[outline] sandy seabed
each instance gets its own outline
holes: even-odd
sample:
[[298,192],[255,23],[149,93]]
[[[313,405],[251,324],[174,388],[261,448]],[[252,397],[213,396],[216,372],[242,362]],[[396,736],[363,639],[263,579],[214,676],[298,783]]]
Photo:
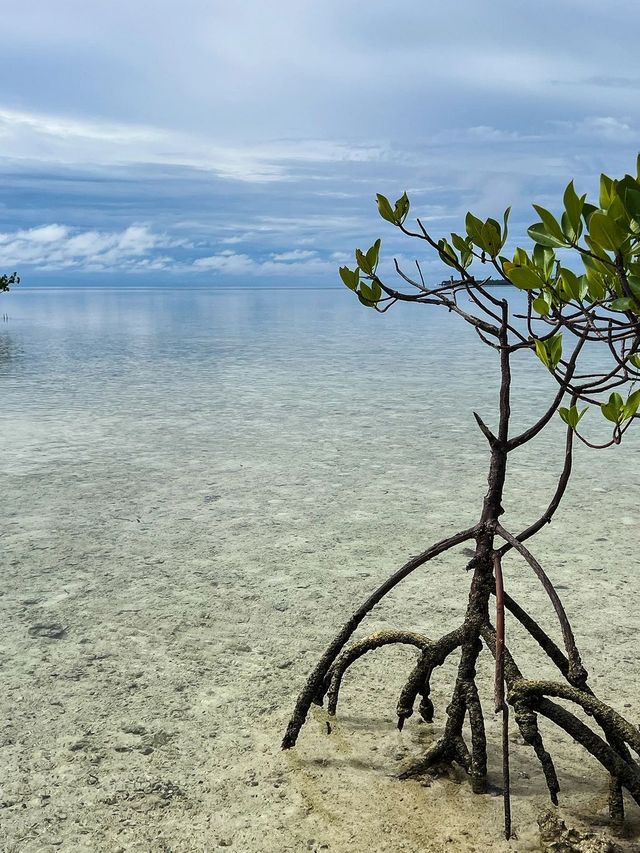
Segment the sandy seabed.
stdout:
[[[442,472],[404,499],[398,482],[375,479],[363,501],[353,459],[331,476],[317,452],[279,472],[251,457],[212,463],[185,457],[170,479],[164,477],[162,437],[137,437],[154,450],[121,456],[122,446],[79,456],[76,442],[53,441],[36,462],[22,460],[5,536],[2,653],[2,849],[6,851],[206,851],[227,847],[247,853],[266,851],[473,851],[538,849],[536,817],[547,801],[541,775],[529,749],[513,734],[513,811],[518,840],[501,842],[501,797],[473,795],[464,780],[438,780],[428,787],[394,778],[439,732],[455,666],[451,661],[434,678],[435,725],[411,718],[401,736],[393,727],[396,696],[415,656],[411,650],[382,650],[365,658],[346,676],[336,730],[327,737],[321,709],[312,716],[295,750],[283,754],[278,746],[293,700],[320,651],[352,608],[408,555],[403,534],[417,547],[454,529],[437,499]],[[608,540],[588,522],[571,533],[583,555],[549,559],[569,534],[561,519],[544,536],[542,554],[567,601],[596,692],[633,720],[640,719],[638,641],[638,575],[625,569],[635,557],[635,545],[621,535],[614,560]],[[462,547],[420,570],[369,617],[367,631],[399,625],[434,634],[458,623],[469,581]],[[545,740],[558,765],[563,790],[562,805],[571,822],[590,816],[602,821],[606,805],[606,774],[559,733],[547,727]],[[514,557],[504,563],[508,585],[553,630],[546,601]],[[492,783],[499,789],[499,727],[489,713]],[[551,673],[530,643],[518,655],[525,672]],[[481,658],[485,709],[490,708],[491,662],[485,651]],[[377,506],[408,508],[404,534],[399,519],[379,518]],[[638,831],[637,809],[630,805],[630,832]],[[603,488],[592,483],[588,496],[603,501]],[[418,510],[423,499],[432,506],[421,523]],[[79,430],[91,444],[91,423]],[[518,632],[509,619],[511,643]]]
[[[395,702],[416,655],[410,649],[379,650],[360,661],[345,678],[336,728],[328,736],[321,708],[311,716],[294,751],[280,752],[280,740],[296,695],[323,648],[353,609],[408,556],[477,519],[485,482],[486,448],[463,417],[451,417],[461,392],[453,381],[435,403],[409,378],[381,387],[310,370],[302,380],[268,365],[232,368],[213,382],[185,368],[160,389],[136,374],[104,384],[79,405],[70,388],[49,407],[46,394],[28,411],[16,402],[3,423],[3,486],[0,787],[0,840],[4,853],[101,852],[186,853],[224,849],[246,853],[401,853],[539,851],[537,818],[548,802],[540,768],[513,728],[512,749],[514,840],[503,841],[498,720],[491,714],[492,662],[484,650],[479,665],[490,745],[492,793],[475,797],[463,777],[436,780],[429,786],[396,778],[441,730],[455,671],[455,659],[438,671],[433,682],[434,725],[411,718],[400,735],[395,728]],[[596,693],[633,721],[640,722],[640,581],[637,570],[638,444],[613,453],[579,457],[575,482],[558,519],[536,539],[535,549],[564,598]],[[389,627],[411,628],[434,636],[460,623],[470,579],[462,546],[419,570],[373,611],[358,635]],[[607,774],[562,733],[543,723],[543,735],[560,773],[562,814],[568,823],[602,831],[606,821]],[[545,508],[560,461],[557,434],[521,456],[511,473],[505,522],[516,531]],[[558,636],[545,595],[519,559],[510,555],[504,564],[506,588]],[[525,674],[554,676],[541,654],[507,619],[508,639]],[[632,802],[620,849],[640,851],[640,813]],[[416,442],[418,424],[430,424]]]

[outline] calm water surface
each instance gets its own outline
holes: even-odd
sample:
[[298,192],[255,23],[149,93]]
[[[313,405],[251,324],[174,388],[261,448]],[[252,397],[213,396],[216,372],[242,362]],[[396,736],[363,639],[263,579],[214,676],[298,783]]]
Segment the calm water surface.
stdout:
[[[175,536],[174,519],[190,520],[190,541],[232,541],[237,552],[282,545],[287,537],[301,534],[326,543],[341,535],[354,540],[424,543],[425,528],[442,530],[475,520],[485,485],[486,447],[472,420],[473,408],[494,424],[497,376],[494,356],[458,318],[425,306],[399,306],[382,317],[361,307],[346,290],[276,290],[100,289],[32,290],[19,288],[1,298],[8,319],[0,324],[0,380],[6,553],[16,561],[27,559],[36,540],[54,557],[57,549],[77,556],[100,536],[105,553],[118,548],[120,519],[131,516],[155,525],[159,535]],[[602,533],[614,513],[625,532],[636,527],[638,442],[632,437],[622,450],[596,454],[579,452],[576,479],[558,535],[576,529]],[[544,508],[561,462],[561,426],[558,421],[534,446],[514,456],[509,493],[512,526],[530,521],[532,513]],[[548,401],[554,389],[539,362],[526,352],[516,363],[513,409],[516,427],[532,422],[532,410]],[[281,523],[282,537],[270,536]]]
[[[367,791],[365,818],[386,831],[397,818],[398,791],[392,776],[402,756],[392,718],[407,663],[406,651],[371,656],[347,681],[344,726],[353,733],[323,740],[318,719],[307,728],[301,754],[283,756],[278,747],[287,711],[321,649],[350,611],[411,554],[477,520],[486,486],[487,447],[472,418],[473,408],[494,425],[497,377],[494,357],[457,318],[425,308],[401,307],[381,317],[361,307],[346,290],[17,290],[0,299],[0,394],[1,604],[4,628],[0,640],[3,781],[0,838],[8,849],[94,851],[97,838],[112,850],[208,850],[213,839],[234,837],[234,849],[262,851],[268,830],[291,840],[285,849],[306,850],[340,814],[352,813],[352,790]],[[575,480],[560,514],[536,539],[533,548],[562,592],[597,693],[637,721],[640,580],[638,576],[638,441],[634,437],[615,452],[578,452]],[[457,548],[410,577],[368,617],[362,631],[407,626],[435,637],[459,624],[468,594],[467,556]],[[558,418],[543,437],[511,458],[504,524],[517,531],[545,510],[562,462],[563,427]],[[514,426],[527,426],[554,392],[544,368],[527,352],[514,365]],[[526,565],[513,553],[504,563],[509,591],[561,642],[549,600]],[[604,796],[607,779],[555,733],[545,740],[571,781],[584,775],[586,797]],[[529,767],[531,775],[514,773],[518,819],[535,827],[530,783],[538,785],[540,807],[546,801],[537,769],[520,753],[513,767]],[[507,637],[524,672],[554,677],[539,651],[508,618]],[[454,675],[454,659],[440,669],[433,693],[437,708],[445,707]],[[475,798],[471,811],[484,807],[491,840],[500,819],[496,800]],[[424,730],[412,720],[402,741],[418,756],[424,746]],[[483,654],[480,679],[489,704],[493,662]],[[169,804],[144,792],[166,789],[168,780],[183,793]],[[489,740],[498,744],[497,718],[487,715]],[[421,788],[414,815],[425,833]]]

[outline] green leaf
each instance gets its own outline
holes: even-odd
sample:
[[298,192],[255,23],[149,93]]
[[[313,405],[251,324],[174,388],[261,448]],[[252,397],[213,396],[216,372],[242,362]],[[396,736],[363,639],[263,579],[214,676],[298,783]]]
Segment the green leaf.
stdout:
[[367,259],[366,255],[359,249],[355,249],[355,255],[356,261],[358,265],[363,271],[366,274],[371,275],[373,272],[372,268]]
[[387,221],[395,225],[399,224],[396,220],[394,212],[388,199],[383,195],[377,193],[376,197],[378,209],[380,216]]
[[549,354],[547,350],[546,342],[537,339],[534,340],[535,351],[537,356],[548,369],[550,368]]
[[367,284],[361,281],[358,296],[360,301],[368,307],[372,307],[377,302],[373,288]]
[[640,354],[633,354],[629,359],[630,363],[637,369],[640,369]]
[[539,277],[532,267],[512,267],[508,273],[509,280],[518,288],[524,290],[532,290],[541,289],[545,284]]
[[[610,256],[607,252],[590,234],[586,234],[584,238],[585,242],[592,253],[599,258],[611,260]],[[583,256],[583,261],[584,263],[587,257]]]
[[342,266],[339,270],[340,277],[345,285],[351,290],[355,291],[359,281],[359,267],[352,271],[346,266]]
[[626,220],[629,219],[621,199],[618,194],[618,182],[616,182],[615,187],[616,192],[606,213],[607,218],[614,221],[617,221],[621,227],[626,228]]
[[584,273],[578,277],[579,287],[580,299],[585,299],[589,294],[589,285],[587,277]]
[[565,423],[573,428],[574,428],[571,417],[570,413],[570,409],[564,407],[560,407],[558,411],[560,416]]
[[628,311],[633,309],[635,304],[634,300],[628,297],[622,297],[612,300],[609,306],[611,310],[618,311]]
[[469,249],[469,243],[463,238],[459,235],[455,233],[451,233],[451,239],[454,247],[461,253]]
[[381,243],[381,239],[377,239],[373,245],[366,253],[366,259],[373,273],[377,267],[379,256],[379,251]]
[[628,398],[623,407],[623,420],[629,420],[635,415],[640,405],[640,390],[635,390]]
[[546,342],[548,353],[549,351],[549,361],[552,369],[555,369],[560,361],[562,354],[563,341],[562,334],[556,334]]
[[628,275],[627,280],[630,289],[633,295],[636,299],[640,301],[640,276]]
[[589,222],[589,234],[592,239],[605,250],[618,251],[622,246],[628,236],[616,222],[600,211],[596,211],[591,216]]
[[591,215],[599,209],[594,205],[585,201],[583,208],[582,214],[584,221],[587,226],[590,220]]
[[445,239],[440,239],[438,243],[439,254],[442,261],[449,266],[458,269],[457,257],[453,249]]
[[[526,266],[530,264],[530,261],[526,251],[519,247],[517,247],[514,254],[513,263],[516,266]],[[534,251],[535,253],[535,246]]]
[[592,256],[587,255],[583,255],[582,259],[585,266],[589,270],[594,270],[603,275],[607,276],[612,274],[612,268],[608,263]]
[[378,282],[374,280],[370,285],[370,287],[374,301],[377,302],[379,301],[382,295],[382,290]]
[[622,420],[624,405],[622,397],[617,393],[612,393],[607,403],[601,404],[601,412],[606,419],[617,424]]
[[534,339],[535,352],[538,357],[549,370],[555,370],[562,356],[562,334],[557,334],[549,339],[544,341],[538,339]]
[[502,242],[498,223],[493,220],[488,220],[482,225],[481,235],[483,243],[482,247],[487,253],[493,257],[497,256],[502,246]]
[[610,274],[607,266],[600,262],[587,256],[583,256],[583,261],[586,268],[586,277],[588,285],[588,290],[590,298],[594,301],[599,301],[604,299],[607,293]]
[[394,217],[399,224],[403,223],[407,216],[410,208],[410,202],[406,192],[403,192],[402,196],[396,201],[394,211]]
[[593,301],[601,301],[606,295],[606,289],[598,273],[591,275],[587,272],[588,290],[589,298]]
[[573,429],[575,430],[578,424],[588,409],[588,406],[581,412],[578,411],[575,405],[570,408],[560,407],[559,412],[560,416],[565,423]]
[[547,316],[550,312],[550,305],[547,299],[547,296],[544,292],[532,301],[533,310],[537,312],[540,316]]
[[624,194],[622,200],[626,211],[631,218],[638,220],[640,217],[640,187],[637,186],[633,188],[628,187],[624,190]]
[[532,205],[540,217],[545,230],[548,236],[556,238],[563,246],[567,243],[566,239],[559,224],[553,215],[548,210],[538,205],[534,204]]
[[587,289],[586,281],[583,282],[582,277],[578,277],[570,269],[560,267],[560,272],[561,278],[570,298],[574,300],[579,301],[586,295]]
[[365,297],[359,292],[358,291],[357,295],[360,302],[362,304],[366,307],[372,308],[375,306],[374,305],[373,301],[369,300]]
[[463,239],[459,234],[452,233],[451,236],[453,244],[460,254],[460,258],[463,268],[467,268],[471,263],[473,259],[471,245],[469,238]]
[[543,271],[543,277],[547,280],[551,278],[553,271],[556,258],[554,249],[537,244],[534,247],[532,254],[532,259],[535,265]]
[[614,181],[609,177],[601,173],[600,179],[599,198],[600,208],[604,210],[608,209],[612,200],[614,192]]
[[486,248],[483,244],[482,231],[484,223],[470,212],[467,212],[465,219],[465,224],[468,236],[474,245],[478,246],[482,251],[486,250]]
[[563,233],[566,237],[569,242],[575,242],[576,236],[575,230],[573,228],[566,212],[561,213],[561,228]]
[[552,248],[562,248],[566,247],[567,243],[566,239],[563,237],[559,239],[548,234],[545,227],[541,221],[531,226],[526,230],[531,239],[538,244]]
[[563,200],[568,222],[572,233],[567,235],[573,240],[579,236],[582,212],[586,196],[578,197],[574,187],[573,180],[567,186],[564,193]]
[[508,222],[511,210],[510,206],[504,211],[503,218],[502,244],[501,248],[505,245],[508,235]]

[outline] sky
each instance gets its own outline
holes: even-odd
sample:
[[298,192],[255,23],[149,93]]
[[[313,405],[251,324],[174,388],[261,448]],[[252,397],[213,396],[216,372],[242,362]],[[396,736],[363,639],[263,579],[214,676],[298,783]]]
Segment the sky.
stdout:
[[403,0],[233,0],[91,0],[0,0],[3,43],[0,82],[0,272],[20,271],[25,285],[339,286],[336,269],[380,236],[385,258],[420,259],[427,274],[440,281],[449,272],[377,216],[375,194],[381,192],[395,199],[406,189],[415,211],[437,237],[462,229],[465,211],[498,218],[512,204],[512,245],[536,218],[531,201],[557,210],[565,183],[574,178],[579,192],[595,192],[599,173],[633,173],[640,144],[640,65],[636,59],[640,8],[635,0],[540,0],[536,3]]

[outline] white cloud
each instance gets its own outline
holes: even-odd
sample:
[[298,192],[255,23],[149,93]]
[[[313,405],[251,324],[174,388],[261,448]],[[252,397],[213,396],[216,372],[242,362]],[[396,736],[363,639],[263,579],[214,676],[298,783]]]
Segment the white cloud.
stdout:
[[296,250],[285,253],[275,253],[262,260],[255,259],[244,253],[235,253],[230,250],[226,250],[222,252],[195,260],[191,266],[198,271],[209,271],[223,273],[235,276],[249,274],[253,276],[274,277],[291,276],[336,275],[336,259],[326,260],[318,256],[317,252],[311,251]]
[[153,265],[157,268],[164,268],[173,261],[167,256],[150,255],[158,250],[183,245],[183,241],[177,241],[153,232],[145,225],[132,225],[122,231],[108,232],[91,230],[83,232],[57,223],[9,233],[0,233],[0,267],[11,268],[29,266],[44,270],[78,269],[88,271],[126,269],[130,271],[149,269]]
[[232,245],[240,243],[245,241],[251,239],[253,235],[249,232],[245,233],[239,234],[228,237],[225,237],[220,240],[221,243],[228,245]]
[[628,121],[619,119],[612,116],[601,116],[597,117],[589,117],[580,122],[575,123],[576,132],[597,137],[613,142],[618,142],[627,143],[632,139],[637,139],[640,143],[640,134],[631,125]]
[[160,127],[113,123],[48,114],[35,113],[0,107],[0,154],[8,160],[51,163],[76,166],[162,165],[188,167],[212,172],[223,178],[259,183],[288,180],[291,165],[378,162],[393,157],[390,146],[377,144],[352,144],[336,140],[274,140],[263,143],[242,143],[226,145],[196,133],[180,132]]
[[316,252],[311,250],[295,250],[287,252],[272,255],[273,261],[280,262],[285,262],[305,260],[316,256]]
[[8,240],[12,235],[14,239],[25,241],[35,246],[56,243],[65,239],[69,231],[68,227],[55,224],[51,224],[26,230],[18,231],[14,235],[0,234],[0,244]]
[[195,260],[192,265],[192,268],[197,271],[204,271],[219,272],[233,275],[237,275],[255,271],[255,263],[248,255],[244,254],[235,253],[229,250],[215,255],[203,257]]
[[514,142],[534,140],[540,138],[540,135],[526,134],[512,129],[498,128],[486,125],[479,125],[456,130],[444,130],[437,138],[438,141],[447,142],[474,143],[491,142]]
[[172,249],[194,249],[188,241],[171,239],[168,235],[154,232],[146,225],[134,224],[120,231],[81,230],[58,224],[48,224],[24,230],[0,233],[0,268],[22,269],[28,267],[43,271],[61,271],[76,270],[89,273],[124,271],[128,273],[141,273],[155,271],[193,275],[209,273],[226,277],[257,276],[261,277],[334,274],[336,270],[336,259],[325,260],[314,250],[299,249],[283,252],[273,252],[259,260],[246,253],[226,249],[197,259],[186,259],[171,253]]

